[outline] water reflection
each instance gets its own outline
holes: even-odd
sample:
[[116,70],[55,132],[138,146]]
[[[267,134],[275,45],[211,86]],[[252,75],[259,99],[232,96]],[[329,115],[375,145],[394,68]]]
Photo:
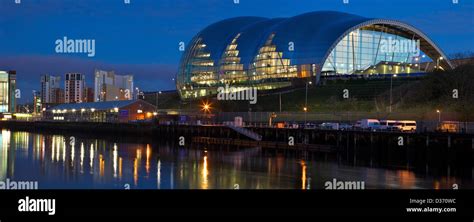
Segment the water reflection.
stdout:
[[204,189],[208,189],[209,184],[208,178],[209,174],[208,167],[207,154],[203,159],[203,163],[201,175],[202,177],[201,188]]
[[365,181],[365,188],[400,188],[404,189],[423,188],[445,189],[452,188],[452,183],[458,183],[461,188],[473,188],[472,178],[459,178],[449,175],[434,176],[417,174],[407,169],[392,170],[377,168],[346,166],[335,161],[303,160],[293,155],[266,153],[260,149],[254,148],[225,151],[174,147],[169,144],[129,143],[59,135],[46,135],[2,130],[0,137],[0,180],[11,178],[17,180],[37,180],[40,188],[112,188],[123,189],[127,183],[133,188],[154,189],[231,189],[237,184],[240,189],[324,189],[324,183],[333,179],[352,181]]

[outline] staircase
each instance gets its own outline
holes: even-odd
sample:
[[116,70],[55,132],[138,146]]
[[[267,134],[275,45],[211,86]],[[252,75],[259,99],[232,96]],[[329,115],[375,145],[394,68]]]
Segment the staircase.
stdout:
[[252,131],[245,128],[236,126],[232,124],[225,124],[227,127],[235,131],[236,132],[248,137],[256,141],[260,141],[262,140],[262,136]]

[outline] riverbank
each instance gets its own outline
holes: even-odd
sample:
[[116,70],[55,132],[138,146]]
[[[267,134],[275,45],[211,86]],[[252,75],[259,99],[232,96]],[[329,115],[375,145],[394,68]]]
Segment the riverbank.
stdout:
[[[419,133],[385,132],[327,130],[307,129],[275,128],[263,127],[247,127],[247,129],[261,136],[262,141],[291,144],[290,140],[296,144],[308,144],[327,145],[337,147],[342,145],[369,146],[423,146],[427,147],[434,146],[450,148],[457,147],[465,147],[474,149],[474,135],[470,134],[446,133],[427,132]],[[224,125],[161,125],[154,123],[140,122],[142,123],[109,123],[87,122],[71,122],[37,121],[32,122],[20,121],[0,121],[0,128],[9,129],[20,131],[37,132],[42,132],[46,131],[54,133],[59,133],[70,132],[94,135],[106,134],[118,137],[128,136],[157,138],[168,140],[178,141],[183,138],[190,142],[194,138],[204,137],[209,138],[221,138],[229,140],[239,140],[243,141],[252,139]],[[250,145],[260,145],[257,142]],[[283,145],[275,145],[280,147]]]

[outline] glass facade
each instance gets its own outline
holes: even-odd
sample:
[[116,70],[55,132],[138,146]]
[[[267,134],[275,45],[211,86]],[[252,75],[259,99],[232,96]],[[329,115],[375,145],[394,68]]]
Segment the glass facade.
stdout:
[[192,47],[188,56],[186,62],[181,64],[181,68],[182,72],[180,76],[178,76],[178,83],[184,83],[177,86],[184,92],[182,96],[186,98],[194,98],[201,97],[209,95],[211,91],[210,88],[214,87],[218,81],[217,82],[217,77],[214,62],[210,57],[210,53],[206,49],[206,45],[200,37],[195,43]]
[[0,113],[12,113],[16,112],[16,99],[15,95],[16,85],[16,71],[0,71]]
[[272,33],[266,41],[263,47],[260,48],[251,65],[249,71],[248,69],[249,75],[253,83],[257,84],[258,89],[268,90],[269,89],[279,88],[290,85],[289,82],[290,78],[294,78],[297,77],[297,66],[291,64],[291,60],[283,57],[283,53],[277,50],[277,46],[272,43],[275,33]]
[[[177,88],[182,99],[191,99],[216,95],[220,86],[242,86],[255,87],[260,90],[270,90],[302,86],[311,79],[317,84],[320,78],[352,76],[376,77],[387,74],[407,74],[425,72],[420,63],[434,62],[435,58],[442,58],[442,52],[422,33],[410,26],[396,21],[373,19],[369,19],[344,13],[330,12],[312,12],[291,18],[276,20],[264,20],[258,19],[249,25],[246,19],[241,17],[243,25],[235,25],[239,18],[227,21],[219,22],[205,29],[192,39],[182,57],[176,81]],[[450,62],[445,60],[440,62],[446,67]],[[366,21],[368,25],[360,25]],[[353,30],[358,24],[360,28]]]
[[248,82],[248,77],[244,69],[244,65],[241,62],[241,58],[239,57],[239,53],[237,41],[240,36],[240,32],[232,41],[227,47],[219,63],[219,79],[221,83],[228,84],[240,84]]
[[9,74],[6,72],[0,71],[0,113],[7,112],[9,112],[9,98],[10,100],[9,93]]
[[9,99],[9,107],[8,105],[9,112],[13,113],[16,112],[16,99],[15,95],[16,85],[16,73],[14,74],[9,74]]
[[299,67],[304,74],[298,76],[298,66],[292,65],[290,58],[284,58],[283,52],[277,50],[277,46],[271,42],[276,34],[271,34],[263,46],[258,50],[258,54],[254,57],[251,64],[247,66],[241,63],[241,58],[239,54],[238,40],[240,36],[240,32],[233,39],[222,54],[217,66],[216,67],[210,53],[206,49],[207,46],[200,37],[192,47],[190,51],[180,66],[181,70],[178,76],[178,83],[177,85],[180,90],[182,98],[196,98],[216,94],[218,86],[233,85],[251,85],[263,90],[273,89],[291,86],[291,78],[302,77],[307,77],[311,69],[306,70],[304,65]]
[[378,31],[369,30],[370,26],[363,29],[359,29],[349,33],[340,41],[332,51],[323,65],[322,72],[327,75],[344,74],[391,74],[421,72],[418,68],[419,58],[424,55],[418,48],[418,53],[414,52],[413,47],[400,47],[397,49],[390,49],[384,46],[384,44],[391,43],[392,46],[399,43],[412,43],[417,41],[392,34]]

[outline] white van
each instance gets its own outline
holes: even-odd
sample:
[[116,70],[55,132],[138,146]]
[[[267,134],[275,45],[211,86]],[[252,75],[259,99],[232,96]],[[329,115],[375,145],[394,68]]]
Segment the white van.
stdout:
[[416,121],[412,120],[400,120],[396,122],[398,123],[397,124],[401,126],[401,131],[406,132],[415,132],[417,128],[417,126]]
[[372,131],[380,130],[381,128],[381,126],[379,120],[375,119],[362,119],[356,123],[356,128],[358,128],[366,130],[374,130]]
[[396,120],[380,120],[380,125],[381,125],[380,129],[386,131],[402,131],[402,124],[400,123]]

